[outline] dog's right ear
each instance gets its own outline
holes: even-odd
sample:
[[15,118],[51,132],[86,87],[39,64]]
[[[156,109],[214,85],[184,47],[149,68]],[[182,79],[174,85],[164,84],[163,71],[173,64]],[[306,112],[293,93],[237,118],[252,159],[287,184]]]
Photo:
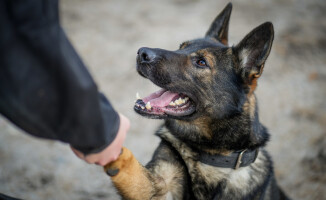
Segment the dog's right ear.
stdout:
[[210,37],[216,39],[225,45],[228,45],[228,33],[229,21],[232,9],[232,4],[231,2],[227,4],[227,5],[219,15],[215,18],[206,34],[206,37]]
[[274,31],[272,23],[267,22],[257,27],[248,34],[245,37],[235,48],[239,61],[240,65],[241,75],[245,83],[251,87],[251,91],[253,91],[257,84],[257,80],[261,75],[263,71],[264,65],[269,54],[272,46],[274,35]]

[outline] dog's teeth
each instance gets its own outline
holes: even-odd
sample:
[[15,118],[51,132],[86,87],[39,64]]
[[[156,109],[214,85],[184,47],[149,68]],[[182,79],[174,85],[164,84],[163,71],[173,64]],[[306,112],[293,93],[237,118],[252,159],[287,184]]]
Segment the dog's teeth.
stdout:
[[175,101],[176,105],[178,105],[182,104],[182,99],[180,98]]
[[144,106],[140,106],[142,110],[143,109],[144,111],[145,107]]
[[141,99],[141,98],[138,92],[136,94],[136,99]]
[[184,98],[186,99],[182,99],[181,97],[177,99],[173,102],[170,102],[169,105],[172,106],[180,105],[185,103],[190,99],[187,97]]
[[178,99],[176,100],[175,101],[175,105],[179,105],[180,104]]
[[145,105],[146,109],[150,110],[151,108],[150,102],[147,102],[146,107]]

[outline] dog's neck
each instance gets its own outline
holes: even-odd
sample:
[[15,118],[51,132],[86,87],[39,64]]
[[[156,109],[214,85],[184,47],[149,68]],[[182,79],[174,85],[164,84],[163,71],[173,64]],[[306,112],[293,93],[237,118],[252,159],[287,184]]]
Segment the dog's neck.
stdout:
[[226,154],[234,151],[246,149],[254,149],[261,146],[264,146],[268,140],[269,136],[266,129],[259,121],[257,106],[255,95],[250,95],[243,105],[241,112],[230,117],[219,119],[214,119],[204,116],[191,121],[173,120],[166,120],[165,125],[175,136],[193,148],[207,151],[213,153],[224,153]]

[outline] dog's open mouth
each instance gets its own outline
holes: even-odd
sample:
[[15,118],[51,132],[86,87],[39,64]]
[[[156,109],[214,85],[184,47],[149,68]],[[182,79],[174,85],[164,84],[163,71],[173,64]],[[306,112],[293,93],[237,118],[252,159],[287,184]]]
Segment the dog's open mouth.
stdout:
[[192,114],[195,110],[195,106],[193,101],[189,97],[184,94],[180,93],[174,93],[170,91],[165,89],[160,89],[162,90],[157,91],[142,99],[137,94],[137,99],[135,103],[134,109],[139,113],[151,116],[155,118],[155,117],[173,116],[177,117],[186,116]]

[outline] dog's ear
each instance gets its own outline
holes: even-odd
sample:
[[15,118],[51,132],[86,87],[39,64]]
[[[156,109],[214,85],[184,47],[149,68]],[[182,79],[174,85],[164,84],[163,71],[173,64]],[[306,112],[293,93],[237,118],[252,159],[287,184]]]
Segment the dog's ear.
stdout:
[[266,60],[269,54],[271,49],[274,36],[274,32],[272,23],[267,22],[257,27],[253,30],[247,35],[245,37],[235,48],[239,61],[240,65],[241,75],[243,79],[246,84],[254,86],[251,90],[255,90],[257,79],[261,76],[264,66]]
[[206,37],[211,37],[216,39],[225,45],[228,45],[228,33],[229,21],[232,9],[232,3],[228,3],[227,5],[219,15],[215,18],[206,34]]

